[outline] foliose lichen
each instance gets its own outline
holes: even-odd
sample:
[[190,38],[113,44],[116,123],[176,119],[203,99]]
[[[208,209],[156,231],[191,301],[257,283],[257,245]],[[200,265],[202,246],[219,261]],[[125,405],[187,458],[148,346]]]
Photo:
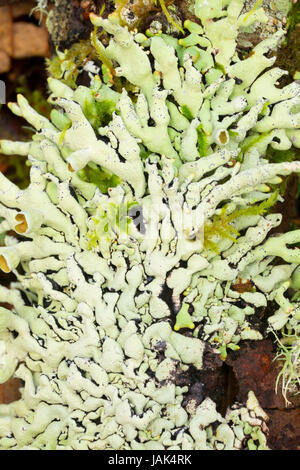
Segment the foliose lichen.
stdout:
[[[257,45],[246,59],[241,60],[236,52],[236,40],[240,24],[266,20],[262,8],[242,16],[242,0],[197,1],[195,11],[203,26],[187,21],[184,25],[187,34],[179,39],[161,33],[148,37],[92,14],[91,19],[96,27],[101,27],[111,37],[106,48],[94,34],[93,41],[113,65],[112,80],[106,80],[103,68],[92,78],[91,87],[79,86],[74,90],[58,79],[49,79],[50,100],[56,107],[49,120],[35,112],[22,95],[10,108],[37,130],[31,142],[0,141],[2,153],[26,155],[31,163],[30,185],[22,191],[0,173],[1,232],[14,230],[18,236],[5,235],[6,246],[0,248],[0,268],[17,276],[10,289],[0,287],[0,302],[12,305],[12,309],[0,308],[0,382],[4,382],[13,375],[24,381],[21,400],[0,407],[0,449],[215,449],[267,449],[267,417],[250,390],[246,406],[234,405],[223,418],[209,396],[199,405],[185,398],[189,387],[176,385],[176,373],[202,368],[205,342],[209,342],[223,358],[243,340],[260,340],[263,334],[250,321],[256,310],[274,303],[279,307],[268,320],[271,328],[278,331],[284,329],[298,341],[300,312],[299,292],[300,282],[300,229],[273,237],[267,234],[281,223],[281,214],[266,212],[280,196],[276,189],[283,176],[300,171],[300,161],[269,163],[265,157],[268,146],[282,150],[300,146],[300,86],[296,82],[280,89],[277,82],[286,72],[272,66],[276,58],[267,56],[282,37],[282,30]],[[115,185],[102,192],[88,177],[88,169],[114,177]],[[116,108],[103,123],[95,125],[102,103],[113,102]],[[223,232],[217,220],[227,221]]]

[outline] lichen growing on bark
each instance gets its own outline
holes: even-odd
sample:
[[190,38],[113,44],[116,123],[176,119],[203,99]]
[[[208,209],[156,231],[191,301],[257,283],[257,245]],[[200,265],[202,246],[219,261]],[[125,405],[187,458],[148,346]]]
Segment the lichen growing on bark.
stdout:
[[[49,79],[50,101],[55,107],[50,120],[35,112],[22,95],[9,107],[37,130],[30,142],[1,141],[2,153],[27,155],[31,165],[30,186],[22,191],[0,174],[1,232],[13,229],[19,237],[5,236],[6,247],[0,247],[0,269],[15,274],[16,280],[9,289],[0,287],[0,300],[13,306],[12,310],[0,308],[0,378],[2,383],[13,375],[24,380],[21,400],[0,407],[0,448],[5,449],[217,449],[267,449],[267,417],[250,390],[246,406],[234,405],[223,418],[209,396],[199,404],[185,398],[189,387],[176,385],[176,375],[202,367],[206,341],[225,359],[228,349],[237,349],[241,340],[261,340],[262,334],[251,321],[255,310],[273,303],[278,310],[269,318],[270,328],[299,334],[299,229],[272,238],[268,233],[281,222],[281,214],[267,212],[280,197],[276,189],[283,176],[300,172],[299,161],[270,164],[265,157],[268,147],[283,150],[300,145],[300,86],[296,82],[280,89],[276,83],[285,72],[272,66],[275,59],[267,56],[283,36],[282,30],[257,45],[248,58],[240,59],[235,48],[240,25],[267,20],[261,8],[243,15],[243,1],[214,0],[212,10],[201,0],[195,6],[201,25],[188,21],[184,23],[185,35],[179,39],[160,32],[146,36],[92,14],[91,19],[96,28],[103,28],[110,40],[105,46],[94,33],[93,44],[114,68],[109,76],[106,68],[90,69],[91,85],[72,88],[59,79]],[[103,170],[115,183],[102,192],[98,183]],[[229,229],[223,233],[217,222],[223,217]],[[114,106],[99,120],[110,101]]]

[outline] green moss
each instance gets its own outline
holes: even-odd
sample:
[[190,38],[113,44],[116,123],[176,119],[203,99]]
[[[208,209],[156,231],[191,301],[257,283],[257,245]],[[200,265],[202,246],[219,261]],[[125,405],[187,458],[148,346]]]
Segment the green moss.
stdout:
[[102,126],[106,126],[110,122],[112,118],[112,114],[116,111],[116,103],[108,99],[101,101],[97,101],[93,99],[92,94],[89,101],[87,98],[82,104],[81,102],[83,112],[85,116],[89,121],[95,130]]
[[182,107],[181,105],[181,111],[184,116],[185,117],[190,121],[192,121],[194,117],[191,111],[187,105],[183,105]]
[[50,59],[46,59],[46,68],[50,76],[54,78],[59,79],[69,86],[74,89],[76,88],[76,83],[81,67],[90,60],[94,60],[97,59],[97,52],[93,45],[89,40],[81,40],[71,46],[71,48],[63,53],[57,51],[57,54]]
[[204,225],[204,245],[205,249],[210,249],[219,254],[217,243],[214,241],[217,237],[220,239],[228,239],[236,242],[237,238],[240,234],[231,224],[232,222],[240,217],[245,216],[263,215],[277,202],[278,192],[276,191],[266,200],[259,204],[236,210],[228,214],[228,204],[221,208],[220,214],[213,215],[213,218]]
[[[184,32],[181,26],[175,20],[170,12],[177,9],[174,4],[173,6],[174,0],[136,0],[134,3],[127,0],[112,0],[115,5],[115,9],[113,13],[111,13],[109,17],[114,21],[118,22],[122,25],[126,25],[130,29],[138,27],[148,19],[150,13],[157,13],[161,11],[163,12],[170,26],[174,28],[175,31],[183,33]],[[133,19],[130,15],[130,20],[125,17],[124,11],[133,13]]]
[[237,161],[241,162],[243,159],[243,155],[250,150],[250,149],[258,144],[264,140],[268,135],[268,133],[260,133],[262,134],[258,134],[252,135],[246,138],[243,144],[241,145],[241,149],[237,158]]

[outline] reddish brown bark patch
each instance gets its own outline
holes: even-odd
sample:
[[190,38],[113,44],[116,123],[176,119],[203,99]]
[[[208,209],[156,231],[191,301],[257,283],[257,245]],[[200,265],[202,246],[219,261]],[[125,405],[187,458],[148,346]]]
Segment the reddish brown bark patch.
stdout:
[[[276,395],[275,388],[276,379],[281,369],[280,364],[275,360],[275,353],[273,350],[273,345],[271,339],[266,339],[255,342],[246,342],[241,344],[240,350],[233,353],[230,353],[226,362],[232,367],[237,380],[239,389],[236,398],[238,402],[246,402],[249,389],[254,392],[262,407],[266,410],[277,408],[281,409],[286,407],[285,401],[281,393],[280,384]],[[293,408],[299,406],[300,402],[300,395],[294,397],[288,396]]]
[[19,389],[21,386],[21,381],[18,379],[10,379],[4,384],[0,385],[0,404],[8,404],[15,401],[20,399],[21,397],[21,393],[20,395]]

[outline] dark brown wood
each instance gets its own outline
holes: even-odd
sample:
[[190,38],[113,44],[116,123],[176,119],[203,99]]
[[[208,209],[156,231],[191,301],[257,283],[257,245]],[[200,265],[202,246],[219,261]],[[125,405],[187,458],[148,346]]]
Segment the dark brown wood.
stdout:
[[0,6],[4,6],[11,5],[16,3],[20,3],[24,0],[0,0]]

